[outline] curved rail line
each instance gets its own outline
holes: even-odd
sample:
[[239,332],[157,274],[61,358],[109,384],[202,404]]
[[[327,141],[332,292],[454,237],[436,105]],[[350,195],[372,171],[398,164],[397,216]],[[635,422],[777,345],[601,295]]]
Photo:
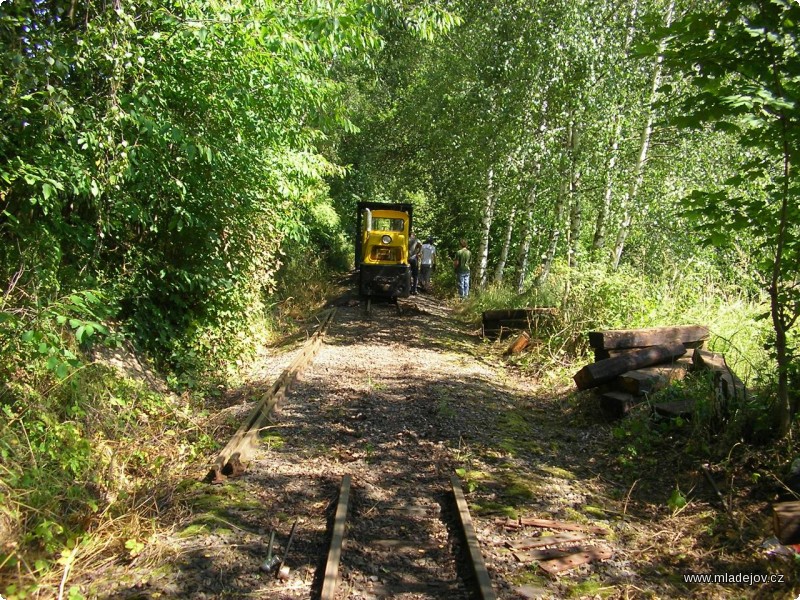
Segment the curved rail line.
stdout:
[[259,400],[248,417],[217,457],[206,478],[213,483],[221,483],[229,476],[242,473],[242,462],[249,458],[261,428],[271,413],[285,397],[291,386],[313,359],[322,343],[326,331],[333,319],[336,309],[332,307],[319,315],[320,322],[314,334],[310,336],[297,356]]
[[[496,596],[480,549],[460,480],[457,476],[453,475],[451,479],[451,483],[455,504],[458,514],[463,540],[466,544],[469,562],[475,579],[475,586],[478,596],[482,600],[496,600]],[[319,600],[335,600],[340,561],[342,556],[345,536],[348,508],[351,492],[351,475],[345,475],[342,479],[336,511],[334,518],[331,538],[320,596]]]

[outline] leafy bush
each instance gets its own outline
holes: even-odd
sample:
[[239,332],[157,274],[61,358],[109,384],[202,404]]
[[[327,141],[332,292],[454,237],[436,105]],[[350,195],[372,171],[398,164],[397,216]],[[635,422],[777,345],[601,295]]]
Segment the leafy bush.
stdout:
[[196,422],[201,415],[194,412],[190,398],[154,392],[144,384],[122,377],[116,370],[97,363],[82,364],[66,380],[40,368],[17,373],[16,379],[6,384],[0,394],[0,410],[4,424],[0,434],[0,456],[4,465],[0,494],[0,590],[8,597],[25,597],[18,584],[33,573],[24,574],[33,564],[37,581],[29,591],[47,585],[57,566],[53,561],[61,552],[69,552],[79,541],[90,546],[93,530],[104,528],[103,536],[128,538],[135,529],[138,538],[146,538],[149,525],[140,521],[141,506],[156,506],[142,499],[167,492],[171,481],[193,460],[212,446],[211,440]]

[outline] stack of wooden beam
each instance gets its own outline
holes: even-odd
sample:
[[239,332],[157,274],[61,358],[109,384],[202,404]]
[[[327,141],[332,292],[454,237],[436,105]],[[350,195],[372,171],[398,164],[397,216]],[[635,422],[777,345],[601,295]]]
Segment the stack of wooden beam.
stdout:
[[[586,366],[573,376],[579,390],[599,388],[601,408],[611,416],[622,416],[648,395],[671,384],[675,381],[683,379],[693,364],[692,359],[687,356],[687,348],[702,349],[709,337],[708,327],[698,325],[622,330],[610,330],[589,333],[589,342],[595,354],[595,362]],[[676,407],[681,412],[685,407]]]

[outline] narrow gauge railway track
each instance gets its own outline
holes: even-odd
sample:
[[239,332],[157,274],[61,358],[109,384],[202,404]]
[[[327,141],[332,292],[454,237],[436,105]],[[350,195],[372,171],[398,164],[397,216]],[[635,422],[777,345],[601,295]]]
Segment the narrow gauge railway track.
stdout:
[[[261,551],[257,553],[268,598],[311,598],[369,600],[495,599],[457,477],[449,478],[456,465],[450,451],[459,438],[438,429],[448,418],[417,369],[421,359],[438,357],[438,349],[419,346],[431,327],[429,313],[418,303],[408,303],[401,316],[389,305],[371,317],[350,302],[338,310],[334,325],[329,314],[304,349],[263,397],[214,463],[210,476],[215,483],[244,473],[241,462],[251,458],[246,477],[238,480],[247,497],[260,498],[259,521]],[[280,407],[281,417],[281,445],[255,448],[258,433],[301,369],[309,363],[324,334],[326,343],[314,362],[316,366]],[[432,374],[434,383],[452,391],[462,385],[442,375]],[[347,484],[336,494],[339,480]],[[264,535],[270,533],[267,548]]]
[[[332,528],[331,540],[319,600],[333,600],[350,597],[339,581],[340,562],[347,561],[350,552],[360,560],[369,559],[373,547],[381,547],[379,552],[383,553],[386,549],[396,554],[403,554],[405,559],[401,562],[395,560],[391,569],[383,569],[377,564],[380,575],[373,576],[368,584],[369,590],[374,597],[467,598],[479,598],[483,600],[495,600],[495,594],[482,556],[459,478],[455,475],[451,477],[453,499],[461,540],[466,546],[466,557],[470,566],[469,579],[463,584],[460,580],[438,581],[425,577],[424,564],[429,561],[439,562],[457,559],[445,550],[445,544],[437,543],[432,536],[426,536],[424,532],[431,519],[439,518],[439,510],[420,504],[403,507],[389,507],[389,511],[398,513],[397,525],[389,528],[388,534],[401,537],[374,539],[364,538],[363,520],[369,522],[369,516],[361,514],[349,528],[347,520],[352,481],[348,474],[342,480]],[[408,522],[412,521],[424,527],[409,531]],[[385,521],[380,530],[384,531],[388,528]],[[345,546],[348,541],[352,542],[346,551]],[[424,568],[416,568],[421,563]],[[404,567],[398,570],[398,564]]]

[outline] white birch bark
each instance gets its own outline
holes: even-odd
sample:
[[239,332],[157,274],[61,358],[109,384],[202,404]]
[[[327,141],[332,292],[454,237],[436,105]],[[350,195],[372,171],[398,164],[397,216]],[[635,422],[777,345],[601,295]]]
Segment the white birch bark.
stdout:
[[[619,263],[630,228],[632,221],[632,206],[636,199],[636,195],[644,177],[644,171],[652,133],[654,106],[658,88],[660,87],[661,79],[663,58],[662,54],[663,46],[663,41],[659,48],[659,52],[654,62],[651,90],[645,124],[640,137],[640,149],[635,166],[633,176],[621,204],[623,214],[611,258],[611,265],[613,269],[618,268]],[[666,19],[667,28],[671,23],[674,7],[674,0],[669,3]]]
[[619,114],[614,116],[615,124],[609,155],[607,167],[605,190],[604,196],[598,214],[595,226],[595,232],[591,251],[596,252],[602,249],[605,244],[606,230],[606,223],[610,210],[613,193],[613,173],[616,163],[618,154],[619,140],[622,128],[622,120]]
[[559,240],[561,236],[565,209],[568,199],[571,186],[572,175],[571,154],[571,149],[573,142],[572,111],[570,110],[567,126],[565,132],[564,148],[562,153],[560,170],[561,180],[555,206],[555,214],[547,249],[543,256],[541,266],[535,284],[538,286],[544,283],[548,277],[557,249]]
[[576,123],[572,122],[569,131],[569,158],[570,162],[569,185],[569,197],[571,205],[570,214],[569,240],[568,247],[568,266],[571,268],[577,266],[580,236],[580,232],[582,224],[582,208],[580,199],[577,193],[580,177],[580,175],[577,164],[579,140],[578,127]]
[[511,240],[516,214],[516,205],[511,210],[507,227],[506,229],[500,256],[495,269],[494,278],[494,284],[501,284],[503,280],[505,266],[509,252]]
[[548,248],[542,259],[541,268],[536,280],[536,286],[540,285],[544,283],[549,275],[550,269],[555,256],[559,240],[561,236],[561,228],[565,210],[564,210],[569,188],[569,180],[564,177],[560,185],[556,203],[554,220],[549,239]]
[[534,186],[529,194],[523,221],[523,226],[517,258],[517,281],[516,283],[517,291],[520,295],[524,290],[524,286],[527,275],[529,260],[529,256],[532,234],[531,227],[533,219],[533,210],[536,194]]
[[[604,247],[606,235],[607,222],[611,207],[614,187],[614,171],[618,157],[619,142],[622,132],[622,125],[623,121],[621,117],[622,105],[614,116],[614,127],[610,144],[604,196],[598,212],[591,252],[596,253]],[[638,0],[633,1],[628,19],[626,30],[626,35],[623,48],[623,60],[627,60],[630,51],[630,47],[635,30],[635,23],[638,10]]]
[[494,172],[491,167],[487,174],[487,187],[481,224],[481,234],[478,252],[479,261],[478,264],[477,280],[479,288],[483,289],[486,285],[487,275],[488,256],[489,240],[495,205]]

